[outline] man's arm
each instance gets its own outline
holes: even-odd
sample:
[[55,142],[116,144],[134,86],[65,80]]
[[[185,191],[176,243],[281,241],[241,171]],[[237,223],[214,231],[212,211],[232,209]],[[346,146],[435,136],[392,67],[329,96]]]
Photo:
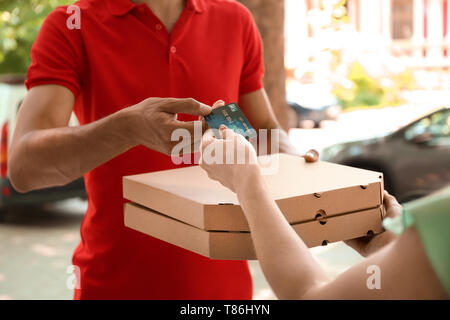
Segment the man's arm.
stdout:
[[282,130],[276,118],[267,95],[265,89],[261,89],[250,93],[239,96],[239,103],[245,111],[252,125],[257,131],[260,129],[268,129],[268,134],[267,138],[268,146],[268,151],[270,154],[270,142],[271,140],[270,129],[280,129],[280,148],[279,152],[292,154],[296,155],[300,155],[296,148],[292,145],[286,132]]
[[177,128],[183,128],[193,132],[194,124],[190,122],[180,122],[175,119],[175,114],[179,112],[188,113],[196,115],[206,115],[210,112],[211,108],[192,99],[150,98],[92,123],[76,127],[67,127],[73,107],[75,98],[70,90],[58,85],[46,85],[32,88],[27,95],[20,109],[9,154],[8,165],[10,180],[15,189],[22,192],[53,186],[63,185],[80,177],[87,172],[131,148],[140,144],[169,155],[175,142],[171,142],[171,132]]

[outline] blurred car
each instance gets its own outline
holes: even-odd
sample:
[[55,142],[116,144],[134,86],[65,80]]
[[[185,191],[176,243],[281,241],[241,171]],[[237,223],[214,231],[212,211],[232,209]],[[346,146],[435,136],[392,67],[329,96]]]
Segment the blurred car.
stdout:
[[336,121],[341,110],[336,98],[333,94],[330,86],[322,83],[300,83],[291,81],[287,87],[287,91],[286,98],[291,108],[296,111],[299,117],[299,128],[320,128],[323,121]]
[[337,144],[327,148],[323,151],[321,159],[323,160],[376,171],[383,172],[385,180],[385,188],[401,202],[407,201],[424,196],[449,184],[450,184],[450,107],[444,107],[427,114],[392,133],[382,137],[359,141]]
[[321,127],[322,121],[336,121],[341,109],[337,104],[330,104],[315,106],[306,107],[299,104],[295,102],[288,102],[290,107],[296,111],[300,118],[299,126],[302,128],[317,128]]
[[[0,176],[0,186],[1,190],[0,197],[0,221],[2,218],[2,209],[11,206],[21,204],[33,204],[51,201],[61,200],[74,197],[86,197],[84,182],[82,178],[62,187],[49,188],[25,193],[18,193],[12,186],[7,176],[8,158],[8,145],[10,144],[16,120],[18,110],[26,94],[26,89],[24,85],[24,76],[5,76],[0,79]],[[71,120],[71,125],[77,125],[76,120],[73,116]]]

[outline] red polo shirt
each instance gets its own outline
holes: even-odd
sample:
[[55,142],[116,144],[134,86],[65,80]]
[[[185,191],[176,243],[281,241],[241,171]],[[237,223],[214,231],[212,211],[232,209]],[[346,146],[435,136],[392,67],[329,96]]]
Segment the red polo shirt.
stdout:
[[[228,102],[239,100],[237,96],[262,88],[263,69],[261,39],[248,10],[235,1],[217,0],[189,0],[170,34],[162,23],[145,4],[136,5],[127,0],[82,0],[76,4],[81,10],[80,29],[69,29],[66,23],[71,13],[66,12],[67,7],[60,7],[47,17],[31,52],[32,61],[26,83],[28,88],[45,84],[57,84],[69,88],[76,97],[74,111],[81,125],[90,123],[149,97],[191,97],[210,105],[219,98]],[[88,196],[88,209],[81,227],[81,241],[74,253],[73,264],[80,268],[80,289],[75,291],[75,298],[88,299],[130,298],[139,299],[251,299],[252,285],[247,263],[242,261],[214,261],[124,227],[123,219],[122,176],[167,169],[176,167],[167,156],[139,145],[86,174],[85,179]],[[180,115],[181,120],[193,120],[190,116]]]

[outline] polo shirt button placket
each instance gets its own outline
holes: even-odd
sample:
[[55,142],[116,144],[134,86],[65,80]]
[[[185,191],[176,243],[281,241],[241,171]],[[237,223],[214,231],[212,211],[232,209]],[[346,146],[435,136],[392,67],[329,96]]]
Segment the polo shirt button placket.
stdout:
[[172,45],[170,45],[169,50],[169,63],[172,64],[173,60],[175,57],[175,55],[177,51],[176,47]]

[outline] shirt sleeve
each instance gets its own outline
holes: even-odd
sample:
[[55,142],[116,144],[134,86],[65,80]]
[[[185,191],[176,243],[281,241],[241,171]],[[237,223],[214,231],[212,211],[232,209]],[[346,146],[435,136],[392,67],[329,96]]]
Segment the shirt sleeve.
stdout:
[[450,252],[447,247],[450,242],[450,234],[447,229],[450,224],[450,186],[430,195],[404,204],[402,215],[395,218],[384,218],[383,225],[386,229],[391,231],[398,235],[402,234],[409,227],[414,226],[418,233],[429,260],[438,278],[448,294],[450,294]]
[[449,248],[450,240],[450,234],[448,228],[450,224],[450,187],[447,187],[428,196],[404,204],[404,214],[411,216],[410,220],[412,221],[420,237],[423,246],[427,254],[429,260],[435,272],[446,291],[450,296],[450,252]]
[[263,45],[261,37],[257,27],[250,12],[246,7],[243,11],[243,18],[244,38],[243,36],[244,60],[240,80],[239,93],[240,95],[252,92],[261,89],[263,86],[264,64],[263,57]]
[[80,29],[69,29],[66,22],[70,15],[66,11],[66,7],[59,7],[48,16],[44,22],[40,30],[37,38],[31,49],[31,63],[28,70],[25,84],[28,90],[36,86],[48,84],[55,84],[63,86],[71,90],[75,97],[80,93],[81,87],[82,59],[82,50],[81,33]]

